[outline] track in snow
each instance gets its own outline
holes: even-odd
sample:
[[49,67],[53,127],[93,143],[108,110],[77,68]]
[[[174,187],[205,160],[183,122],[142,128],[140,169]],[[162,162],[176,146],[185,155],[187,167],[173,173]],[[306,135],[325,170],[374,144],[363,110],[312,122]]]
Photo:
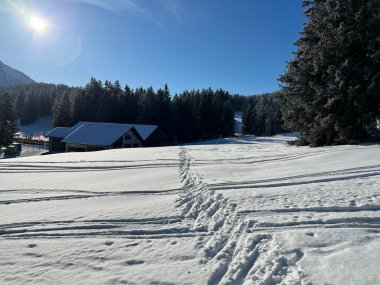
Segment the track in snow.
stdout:
[[301,251],[282,253],[271,234],[264,233],[256,234],[251,231],[252,224],[249,220],[236,211],[236,205],[230,202],[226,198],[212,190],[203,181],[194,168],[194,162],[184,147],[180,150],[180,171],[184,192],[178,201],[178,206],[182,208],[183,216],[193,220],[193,229],[207,234],[199,237],[199,247],[204,256],[203,261],[207,267],[212,268],[210,277],[208,281],[208,285],[225,284],[252,284],[260,280],[261,284],[294,284],[300,281],[303,272],[298,268],[297,263],[304,255]]

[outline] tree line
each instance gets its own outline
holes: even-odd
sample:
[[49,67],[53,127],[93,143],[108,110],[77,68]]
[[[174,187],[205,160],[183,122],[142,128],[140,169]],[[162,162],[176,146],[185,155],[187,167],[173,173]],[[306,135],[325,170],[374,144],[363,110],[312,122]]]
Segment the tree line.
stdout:
[[9,94],[0,92],[0,146],[7,146],[12,144],[14,137],[17,132],[16,118],[16,114],[12,97]]
[[171,142],[185,142],[215,138],[233,136],[235,131],[235,111],[244,110],[243,130],[244,134],[273,135],[283,130],[282,125],[282,116],[276,94],[267,94],[256,96],[248,96],[232,95],[228,92],[221,89],[214,90],[209,89],[187,91],[171,96],[167,85],[162,89],[155,91],[152,87],[131,89],[127,84],[123,89],[118,81],[113,83],[108,81],[103,82],[92,78],[88,84],[77,93],[71,95],[67,93],[53,105],[52,121],[54,127],[70,127],[80,121],[91,121],[136,124],[152,124],[159,125]]
[[[158,124],[171,143],[195,141],[223,137],[233,136],[235,131],[235,111],[244,111],[243,134],[272,135],[282,130],[281,116],[275,94],[268,94],[253,96],[232,95],[228,92],[221,89],[214,90],[210,88],[201,90],[188,90],[172,96],[167,85],[162,89],[155,91],[152,87],[131,89],[127,84],[123,89],[118,81],[112,83],[108,81],[102,82],[93,78],[82,88],[74,88],[63,85],[47,84],[25,84],[9,87],[0,91],[7,99],[7,107],[12,112],[3,112],[3,117],[11,115],[12,126],[15,125],[16,116],[20,119],[21,123],[29,123],[41,116],[51,115],[53,127],[70,127],[80,121],[92,121],[137,124]],[[14,127],[11,132],[16,132]]]
[[242,130],[243,134],[253,134],[257,136],[272,136],[278,133],[285,132],[286,130],[284,127],[283,116],[280,104],[278,98],[278,93],[270,93],[261,95],[245,97],[243,105],[244,111],[242,118]]
[[234,109],[231,95],[226,91],[219,89],[215,91],[210,89],[187,91],[171,96],[167,85],[162,89],[155,91],[152,87],[131,89],[127,84],[123,89],[118,81],[112,83],[108,81],[102,82],[93,78],[86,86],[74,95],[65,94],[54,104],[52,115],[53,126],[71,126],[80,121],[94,121],[136,124],[158,124],[171,141],[190,141],[211,138],[219,136],[229,136],[234,134]]
[[7,93],[11,97],[15,107],[16,115],[22,125],[33,123],[38,118],[51,115],[53,103],[65,93],[70,94],[77,92],[78,88],[71,87],[61,84],[33,83],[29,83],[27,84],[21,84],[0,88],[0,93]]

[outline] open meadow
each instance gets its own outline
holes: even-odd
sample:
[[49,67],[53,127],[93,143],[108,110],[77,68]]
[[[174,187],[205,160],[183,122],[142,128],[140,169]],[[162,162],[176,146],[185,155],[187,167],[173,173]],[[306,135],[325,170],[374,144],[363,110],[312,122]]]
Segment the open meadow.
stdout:
[[0,160],[0,284],[54,284],[86,284],[91,279],[92,284],[369,284],[379,284],[378,266],[380,259],[380,144],[315,148],[286,146],[289,136],[279,135],[272,138],[237,137],[214,142],[175,147],[124,149],[85,153],[71,153]]

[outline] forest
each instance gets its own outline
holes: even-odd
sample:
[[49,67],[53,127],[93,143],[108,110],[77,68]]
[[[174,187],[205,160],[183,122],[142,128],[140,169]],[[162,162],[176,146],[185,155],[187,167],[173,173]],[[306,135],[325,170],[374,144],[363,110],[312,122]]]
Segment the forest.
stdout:
[[282,124],[279,107],[275,94],[269,94],[258,96],[250,96],[232,95],[228,92],[221,89],[214,90],[209,89],[185,91],[172,96],[167,85],[162,89],[155,91],[152,87],[132,89],[125,85],[123,89],[118,81],[112,83],[108,81],[102,82],[92,78],[84,88],[72,95],[66,93],[55,101],[52,112],[53,126],[71,126],[80,121],[94,121],[137,124],[158,124],[171,142],[186,142],[213,138],[233,136],[235,131],[235,112],[245,110],[249,104],[255,108],[254,116],[255,126],[248,126],[243,129],[245,134],[272,135],[283,128],[276,124]]
[[235,134],[235,112],[244,110],[243,121],[243,134],[273,135],[284,130],[282,126],[282,116],[276,93],[251,96],[244,96],[230,93],[221,89],[214,90],[210,88],[201,90],[187,90],[178,94],[171,95],[167,85],[155,91],[152,87],[131,89],[127,84],[123,89],[118,81],[114,82],[106,81],[104,83],[92,77],[89,83],[82,88],[40,83],[17,85],[1,89],[0,93],[6,93],[13,101],[14,111],[21,124],[28,124],[34,122],[38,117],[51,116],[53,127],[69,127],[74,125],[79,121],[88,121],[135,124],[158,124],[171,143],[187,142],[232,136]]

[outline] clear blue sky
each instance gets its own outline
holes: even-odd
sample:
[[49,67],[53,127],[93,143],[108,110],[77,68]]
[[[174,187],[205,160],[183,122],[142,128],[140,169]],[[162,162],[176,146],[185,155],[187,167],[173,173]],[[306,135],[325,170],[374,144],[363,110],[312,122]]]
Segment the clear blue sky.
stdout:
[[[277,77],[284,72],[286,61],[292,58],[293,44],[298,37],[306,18],[302,15],[301,0],[0,0],[0,60],[13,67],[22,71],[38,82],[62,83],[75,86],[84,86],[92,76],[102,80],[117,80],[134,88],[152,86],[156,89],[168,84],[172,94],[187,89],[222,88],[231,92],[246,95],[268,92],[278,90]],[[45,22],[46,26],[43,30],[38,32],[31,27],[30,16],[39,17]]]

